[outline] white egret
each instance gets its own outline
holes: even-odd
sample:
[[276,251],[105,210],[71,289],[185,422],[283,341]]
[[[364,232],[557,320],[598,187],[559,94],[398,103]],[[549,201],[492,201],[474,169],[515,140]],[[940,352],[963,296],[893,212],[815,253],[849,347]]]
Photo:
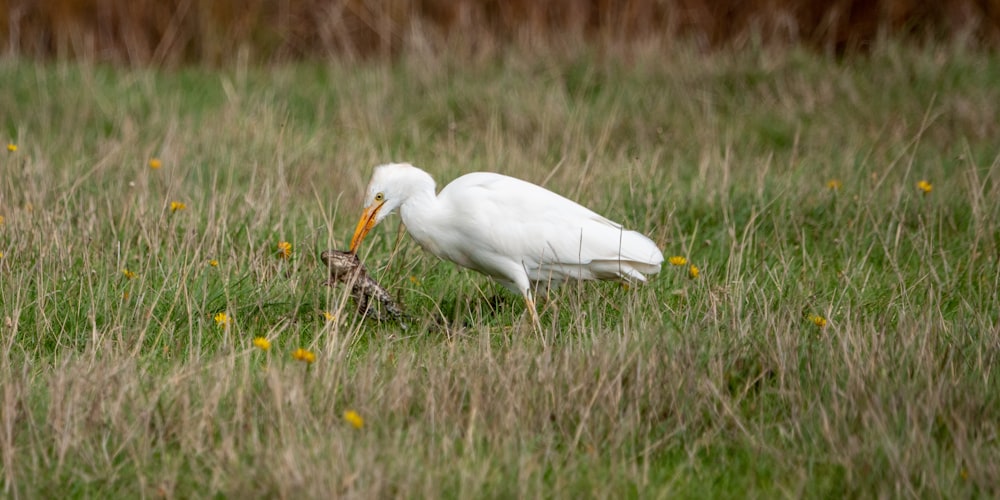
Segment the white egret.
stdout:
[[645,281],[645,275],[658,273],[663,261],[662,251],[649,238],[610,220],[573,201],[537,185],[501,174],[480,172],[467,174],[454,180],[435,195],[436,183],[428,173],[409,164],[388,164],[375,167],[365,195],[365,207],[352,238],[350,251],[355,252],[369,231],[398,208],[407,232],[422,248],[438,257],[489,276],[524,299],[536,328],[540,328],[532,292],[535,285],[554,286],[571,279]]

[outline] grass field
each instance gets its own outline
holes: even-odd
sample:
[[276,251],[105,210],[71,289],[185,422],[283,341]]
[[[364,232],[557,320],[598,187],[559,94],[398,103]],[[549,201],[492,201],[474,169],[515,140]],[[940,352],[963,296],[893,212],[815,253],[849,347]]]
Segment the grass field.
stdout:
[[[395,63],[317,64],[163,72],[0,59],[0,151],[0,486],[6,497],[598,497],[986,497],[1000,494],[1000,141],[1000,57],[945,47],[915,49],[886,42],[869,56],[836,61],[798,50],[717,53],[638,51],[626,59],[582,50],[536,57],[513,53],[477,58],[405,57]],[[669,265],[645,287],[591,282],[560,288],[541,312],[548,348],[532,330],[521,301],[482,277],[426,255],[407,236],[397,239],[398,216],[375,230],[365,245],[364,262],[418,320],[411,329],[360,321],[342,288],[324,288],[320,250],[347,246],[373,164],[412,161],[444,183],[469,170],[499,171],[545,185],[652,237],[668,256],[685,257],[687,265]],[[312,364],[292,357],[299,347],[316,355]],[[254,346],[256,336],[270,340],[269,351]],[[290,242],[291,255],[283,259],[278,243]]]

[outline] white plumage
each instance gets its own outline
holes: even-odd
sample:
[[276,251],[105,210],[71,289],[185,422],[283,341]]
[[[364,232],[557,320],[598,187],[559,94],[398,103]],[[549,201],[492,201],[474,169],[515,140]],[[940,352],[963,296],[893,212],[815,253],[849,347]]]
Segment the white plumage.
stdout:
[[607,279],[645,281],[645,275],[658,273],[663,260],[662,253],[651,239],[637,232],[628,230],[581,205],[539,186],[509,176],[482,172],[466,174],[453,181],[435,195],[435,181],[425,171],[408,164],[387,164],[375,168],[366,193],[365,208],[351,241],[351,251],[355,252],[366,234],[387,216],[398,209],[407,231],[422,248],[438,257],[490,276],[510,290],[525,297],[537,326],[532,291],[535,284],[553,286],[570,279]]

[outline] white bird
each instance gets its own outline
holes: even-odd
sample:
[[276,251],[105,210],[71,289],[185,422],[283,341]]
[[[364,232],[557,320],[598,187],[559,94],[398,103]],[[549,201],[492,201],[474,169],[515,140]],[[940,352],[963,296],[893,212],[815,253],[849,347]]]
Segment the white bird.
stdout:
[[663,259],[662,252],[651,239],[608,219],[573,201],[537,185],[501,174],[481,172],[466,174],[454,180],[435,195],[436,183],[427,172],[406,163],[381,165],[375,168],[365,195],[365,207],[352,238],[350,250],[354,254],[370,230],[398,209],[407,232],[422,248],[438,257],[489,276],[511,291],[523,297],[536,328],[541,329],[531,290],[538,285],[553,287],[569,279],[645,281],[647,275],[659,272]]

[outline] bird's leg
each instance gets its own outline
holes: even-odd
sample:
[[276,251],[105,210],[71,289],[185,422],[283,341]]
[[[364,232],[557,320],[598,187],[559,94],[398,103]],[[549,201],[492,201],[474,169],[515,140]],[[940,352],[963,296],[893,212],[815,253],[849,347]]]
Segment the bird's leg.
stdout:
[[536,308],[540,307],[543,313],[548,307],[550,302],[549,295],[551,288],[550,283],[546,281],[540,281],[535,284],[532,297],[536,299]]
[[524,296],[526,307],[531,318],[534,328],[538,334],[540,339],[542,340],[543,346],[547,347],[542,328],[537,311],[534,300],[530,292]]

